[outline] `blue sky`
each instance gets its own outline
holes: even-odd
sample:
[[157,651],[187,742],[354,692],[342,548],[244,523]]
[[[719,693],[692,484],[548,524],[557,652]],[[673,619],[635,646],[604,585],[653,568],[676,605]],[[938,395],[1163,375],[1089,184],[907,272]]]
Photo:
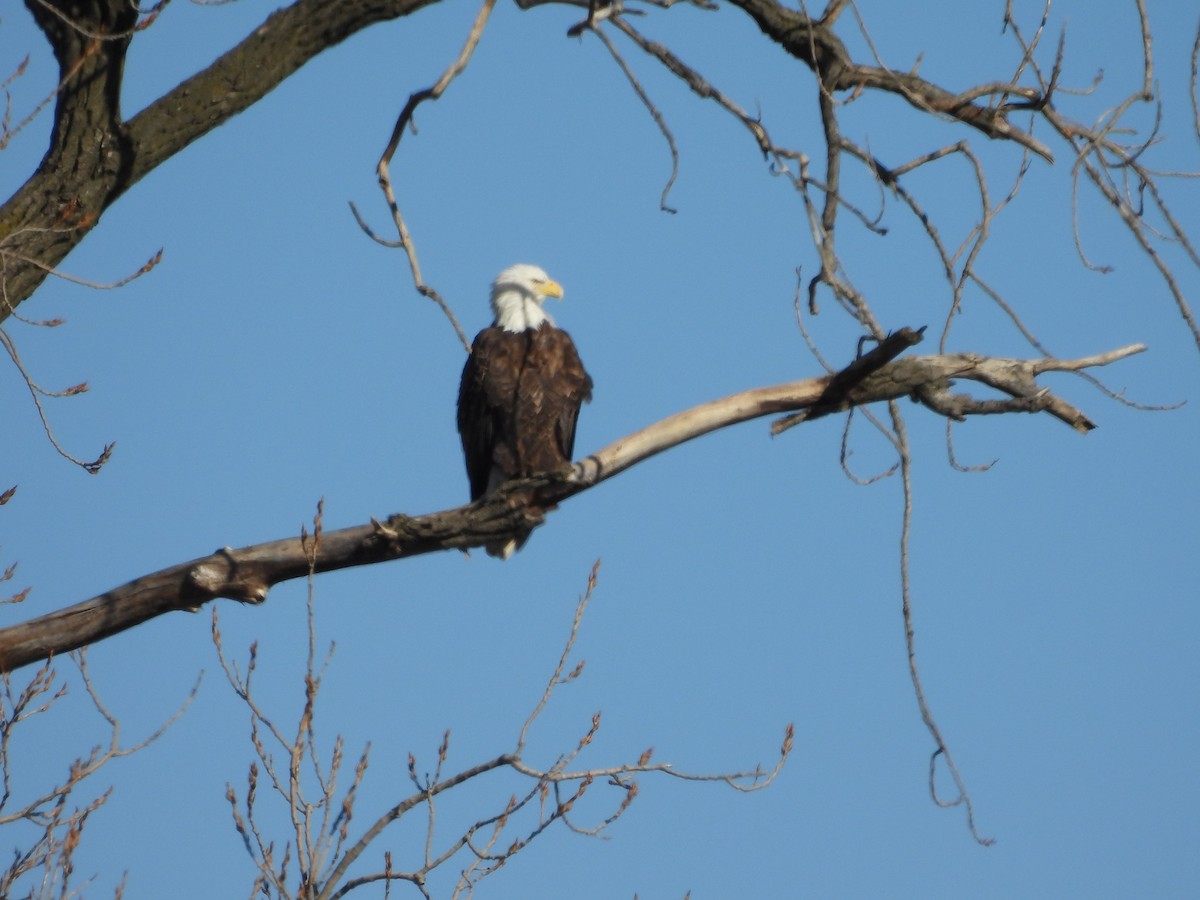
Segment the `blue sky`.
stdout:
[[[716,772],[772,763],[787,722],[796,725],[795,752],[774,786],[756,794],[644,776],[638,801],[601,841],[553,829],[479,889],[487,897],[1063,897],[1194,897],[1199,886],[1200,616],[1195,585],[1199,355],[1167,292],[1114,218],[1085,193],[1079,209],[1088,253],[1112,274],[1085,271],[1073,250],[1068,149],[1047,136],[1058,164],[1034,163],[1020,196],[999,219],[980,268],[1059,356],[1090,354],[1141,340],[1151,349],[1100,374],[1141,404],[1188,404],[1171,413],[1130,410],[1072,378],[1045,379],[1101,426],[1084,438],[1048,417],[977,418],[954,430],[959,459],[991,470],[963,475],[946,465],[943,421],[914,406],[905,409],[914,448],[913,598],[918,658],[929,701],[972,793],[986,849],[971,840],[961,810],[938,810],[925,789],[930,746],[907,676],[899,593],[900,484],[853,485],[837,462],[843,421],[832,417],[770,439],[765,421],[723,431],[645,463],[564,505],[511,562],[447,554],[325,576],[315,584],[318,640],[337,644],[318,712],[322,738],[373,749],[357,817],[363,823],[407,794],[406,754],[430,766],[444,729],[454,732],[448,766],[464,768],[509,749],[557,659],[590,567],[601,558],[600,580],[576,649],[587,671],[559,693],[531,738],[530,759],[549,765],[603,711],[603,728],[580,762],[600,767],[634,760],[646,746],[683,771]],[[467,494],[452,410],[463,354],[446,320],[412,289],[403,255],[365,239],[347,209],[351,200],[386,234],[373,168],[407,94],[432,82],[459,49],[475,9],[460,3],[372,29],[317,59],[262,102],[157,169],[114,207],[63,268],[96,282],[122,278],[164,247],[156,270],[115,293],[50,280],[21,313],[69,320],[56,330],[7,325],[34,377],[51,388],[89,381],[89,394],[49,406],[59,440],[84,457],[117,440],[113,462],[91,478],[53,454],[15,369],[0,378],[0,487],[21,486],[0,515],[0,562],[34,591],[6,622],[41,614],[217,548],[294,535],[324,497],[327,528],[459,505]],[[573,334],[597,386],[576,446],[585,454],[674,411],[736,390],[820,374],[795,327],[794,270],[817,271],[800,201],[735,122],[625,50],[674,131],[682,158],[668,216],[657,205],[671,162],[662,138],[598,40],[565,39],[577,11],[500,4],[471,66],[440,102],[422,108],[391,169],[426,274],[472,334],[488,323],[487,282],[508,263],[538,262],[567,288],[556,318]],[[156,728],[207,671],[195,705],[154,747],[103,772],[115,795],[90,824],[76,871],[97,876],[88,896],[105,896],[128,869],[127,898],[245,896],[254,876],[223,799],[227,781],[244,791],[248,719],[218,671],[206,611],[155,620],[91,649],[93,678],[131,741]],[[682,6],[635,21],[764,120],[778,141],[821,156],[812,82],[732,9],[710,14]],[[1017,58],[995,2],[964,22],[961,4],[860,5],[886,62],[959,87],[1008,76]],[[942,325],[950,299],[928,246],[889,196],[883,238],[842,222],[845,263],[887,327]],[[127,116],[211,60],[274,8],[246,0],[226,7],[174,4],[135,42],[128,61]],[[1060,110],[1089,124],[1134,88],[1142,65],[1132,3],[1056,3],[1050,28],[1069,20],[1065,84],[1083,87],[1104,70],[1095,95],[1061,97]],[[280,585],[263,607],[217,604],[231,653],[260,642],[261,703],[289,722],[300,712],[305,586]],[[894,98],[864,98],[843,110],[843,128],[891,163],[967,138],[1002,195],[1020,164],[1014,149],[921,116]],[[1164,119],[1157,168],[1200,170],[1186,84],[1195,12],[1151,10]],[[30,726],[18,753],[20,787],[45,784],[106,733],[76,687],[58,712]],[[954,159],[909,180],[955,246],[976,214],[969,170]],[[13,8],[0,20],[0,64],[9,69],[31,51],[31,73],[13,89],[21,111],[54,85],[52,61],[25,10]],[[1014,328],[977,292],[955,324],[950,349],[1030,356]],[[7,197],[40,159],[50,119],[42,117],[5,154],[0,183]],[[829,358],[848,362],[857,336],[829,300],[809,326]],[[445,828],[520,789],[500,776],[446,801]],[[872,475],[893,463],[887,444],[860,419],[851,444],[855,471]],[[404,865],[421,849],[423,821],[398,825],[376,846]],[[1200,232],[1196,181],[1170,181],[1168,201],[1194,236]],[[618,800],[595,786],[581,824],[601,820]],[[1200,278],[1166,247],[1194,303]],[[880,195],[855,175],[855,201],[874,211]],[[1017,5],[1031,30],[1041,6]]]

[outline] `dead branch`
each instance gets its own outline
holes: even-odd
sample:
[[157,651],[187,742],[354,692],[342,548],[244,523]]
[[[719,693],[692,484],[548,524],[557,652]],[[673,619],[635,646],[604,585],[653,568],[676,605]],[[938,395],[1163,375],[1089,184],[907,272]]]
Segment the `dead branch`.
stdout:
[[[901,579],[901,606],[907,660],[910,679],[923,723],[935,745],[930,762],[928,787],[932,801],[942,808],[959,805],[965,808],[968,831],[981,846],[988,846],[995,842],[993,838],[983,836],[977,828],[972,798],[947,742],[929,704],[918,667],[913,616],[910,550],[912,532],[913,510],[912,453],[905,421],[897,403],[893,401],[888,404],[891,421],[890,436],[897,450],[903,493],[903,505],[899,564]],[[958,795],[950,801],[941,800],[936,789],[936,763],[939,758],[943,759]]]
[[[197,611],[206,603],[220,597],[261,604],[274,584],[306,576],[311,570],[319,573],[451,549],[468,550],[536,527],[555,505],[659,453],[713,431],[759,417],[816,408],[822,415],[876,402],[912,397],[940,414],[957,420],[972,415],[1020,412],[1046,412],[1084,433],[1096,426],[1083,412],[1037,383],[1036,376],[1048,372],[1075,372],[1123,359],[1146,349],[1137,344],[1074,360],[990,358],[966,353],[904,358],[865,373],[861,362],[857,382],[843,373],[748,390],[680,412],[621,439],[577,462],[572,470],[515,481],[473,504],[419,516],[395,514],[382,521],[325,532],[314,556],[301,538],[289,538],[238,549],[222,548],[209,555],[155,572],[65,609],[0,630],[0,671],[10,671],[110,636],[170,611]],[[953,380],[976,381],[1008,395],[1007,399],[983,400],[950,391]]]
[[1200,88],[1200,26],[1198,26],[1193,44],[1190,60],[1190,69],[1189,90],[1192,110],[1192,122],[1193,130],[1197,137],[1200,137],[1200,93],[1197,92]]
[[[672,162],[671,172],[660,196],[660,209],[665,212],[674,214],[678,211],[667,204],[667,198],[679,174],[679,155],[675,139],[665,119],[629,65],[609,38],[596,24],[593,16],[589,15],[587,22],[587,29],[599,38],[624,74],[627,80],[650,115],[667,143]],[[621,20],[617,20],[619,24],[624,24]]]
[[470,353],[471,345],[452,310],[441,294],[424,280],[411,236],[397,200],[390,173],[390,165],[406,129],[411,127],[416,110],[424,102],[438,100],[450,85],[466,68],[478,44],[497,0],[484,0],[479,10],[461,52],[432,86],[412,93],[397,119],[387,145],[377,165],[378,180],[399,237],[396,241],[386,241],[377,236],[352,203],[351,209],[359,225],[368,236],[385,246],[402,248],[407,256],[414,285],[419,293],[435,302],[450,322],[466,351]]
[[87,391],[87,383],[81,383],[65,390],[59,391],[48,390],[36,382],[25,366],[12,339],[4,329],[0,327],[0,347],[3,347],[29,390],[45,434],[51,445],[59,455],[91,474],[97,474],[110,458],[115,446],[115,442],[109,442],[95,460],[84,460],[72,454],[59,442],[42,401],[42,397],[59,397],[74,396]]
[[[1049,162],[1054,161],[1051,151],[1028,132],[1011,124],[1003,107],[984,106],[974,102],[978,94],[952,92],[913,73],[893,70],[883,65],[873,66],[855,63],[842,41],[832,30],[830,23],[812,19],[801,12],[785,7],[774,0],[730,0],[754,20],[762,32],[777,43],[788,53],[810,67],[819,77],[823,90],[830,92],[872,90],[897,94],[919,110],[955,119],[995,139],[1008,140],[1027,148]],[[1010,85],[984,93],[1005,93],[1035,99],[1021,86]]]
[[814,419],[841,410],[851,398],[851,391],[864,380],[905,351],[921,341],[924,328],[916,330],[906,328],[889,336],[867,355],[861,356],[830,379],[821,399],[807,409],[778,421],[772,425],[772,434],[776,435],[804,421]]
[[[913,70],[899,71],[880,56],[858,6],[831,1],[819,19],[774,0],[731,0],[780,48],[812,70],[816,78],[826,145],[826,170],[823,183],[807,175],[808,155],[774,145],[761,122],[751,117],[663,45],[648,40],[630,26],[626,17],[635,11],[618,4],[605,5],[602,17],[589,5],[589,18],[572,32],[613,26],[630,38],[698,96],[714,100],[748,127],[759,147],[802,191],[822,269],[810,284],[810,307],[816,312],[816,288],[827,284],[840,304],[876,339],[883,336],[865,298],[854,289],[834,244],[834,226],[838,207],[851,208],[868,228],[875,228],[840,194],[840,156],[845,152],[867,161],[881,186],[899,190],[898,175],[933,158],[932,154],[900,167],[888,167],[841,134],[834,108],[870,92],[896,94],[920,112],[960,122],[994,139],[1013,143],[1025,149],[1021,175],[1027,169],[1032,155],[1052,163],[1055,155],[1032,131],[1039,118],[1068,143],[1074,158],[1071,176],[1077,187],[1081,175],[1088,179],[1118,216],[1156,268],[1199,347],[1200,329],[1175,272],[1157,248],[1162,242],[1180,246],[1192,265],[1200,267],[1200,255],[1160,192],[1159,177],[1175,174],[1155,172],[1139,159],[1157,140],[1158,122],[1149,137],[1126,145],[1113,138],[1123,132],[1122,119],[1135,104],[1153,102],[1161,115],[1161,103],[1156,96],[1149,22],[1144,2],[1137,2],[1143,70],[1136,88],[1096,124],[1088,127],[1065,116],[1052,102],[1057,93],[1078,93],[1060,85],[1065,55],[1065,31],[1061,33],[1052,60],[1044,67],[1037,58],[1049,15],[1048,2],[1030,38],[1017,25],[1010,2],[1005,5],[1004,28],[1015,37],[1022,55],[1009,80],[994,80],[957,90],[931,82]],[[987,239],[991,220],[1007,202],[989,205],[981,168],[963,141],[956,148],[972,159],[985,208],[979,224],[967,239],[971,249],[959,273],[946,272],[954,297],[951,313],[959,307],[964,284],[983,282],[974,264]],[[845,7],[851,9],[872,56],[870,62],[855,60],[833,27]],[[1196,59],[1200,51],[1200,35],[1193,50],[1192,77],[1193,125],[1200,132],[1200,104],[1196,100]],[[936,233],[911,192],[900,195],[932,237]],[[824,193],[823,213],[816,218],[806,190],[812,185]],[[1142,207],[1143,198],[1160,215],[1162,226],[1151,224]],[[1015,126],[1010,117],[1020,112],[1029,115],[1029,125]],[[524,0],[522,8],[569,0]],[[1003,305],[1021,330],[1029,334],[1010,307]],[[791,171],[790,162],[800,162],[799,177]],[[1080,258],[1089,265],[1080,244]]]

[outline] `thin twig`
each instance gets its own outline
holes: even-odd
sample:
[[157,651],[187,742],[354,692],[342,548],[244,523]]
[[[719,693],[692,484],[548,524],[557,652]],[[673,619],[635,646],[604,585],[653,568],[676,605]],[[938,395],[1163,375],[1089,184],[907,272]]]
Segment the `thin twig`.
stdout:
[[588,30],[599,38],[624,74],[627,80],[654,121],[667,143],[670,152],[672,164],[671,171],[660,197],[660,210],[674,215],[678,211],[667,204],[667,198],[678,176],[679,168],[679,153],[672,133],[664,118],[632,70],[603,30],[591,24],[590,19]]
[[55,451],[62,457],[91,474],[97,474],[110,457],[115,447],[115,442],[107,443],[98,457],[90,461],[79,458],[70,453],[57,439],[41,399],[42,396],[69,396],[86,391],[86,384],[82,384],[62,392],[51,392],[44,389],[34,380],[25,367],[11,338],[4,329],[0,328],[0,343],[4,348],[29,390],[45,434]]
[[[427,284],[422,275],[414,244],[396,198],[389,167],[405,131],[410,125],[417,108],[424,102],[439,99],[452,82],[465,70],[481,37],[497,0],[484,0],[473,23],[465,43],[458,56],[432,86],[411,94],[395,124],[389,141],[377,165],[378,178],[399,237],[397,243],[406,253],[415,287],[421,295],[433,300],[446,316],[466,351],[470,352],[470,342],[449,305],[434,288]],[[352,205],[355,216],[363,230],[373,239],[380,240],[366,224]]]
[[[900,457],[903,504],[900,547],[901,601],[909,672],[922,720],[934,741],[936,749],[931,757],[929,787],[932,799],[939,806],[963,805],[966,811],[968,828],[978,843],[986,847],[994,842],[993,838],[983,837],[977,829],[971,797],[929,705],[918,668],[915,641],[915,630],[913,622],[910,564],[910,545],[913,507],[912,456],[904,420],[897,402],[889,401],[889,411]],[[944,802],[938,797],[935,780],[935,765],[939,756],[944,759],[958,793],[954,800]]]

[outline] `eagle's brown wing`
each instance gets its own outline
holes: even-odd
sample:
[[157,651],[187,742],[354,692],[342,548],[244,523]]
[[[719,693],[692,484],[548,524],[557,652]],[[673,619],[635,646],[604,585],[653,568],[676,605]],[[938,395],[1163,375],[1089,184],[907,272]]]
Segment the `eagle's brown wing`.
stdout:
[[479,333],[463,372],[459,395],[458,422],[474,501],[502,480],[562,469],[571,462],[580,405],[591,398],[592,383],[568,334],[546,323],[537,330],[513,333],[494,326]]
[[507,476],[516,472],[517,458],[514,442],[515,430],[514,413],[519,376],[524,364],[525,341],[514,340],[517,336],[494,326],[479,332],[462,374],[459,393],[457,421],[469,479],[471,500],[477,499],[487,492],[493,469],[498,466]]
[[554,415],[554,442],[564,463],[570,463],[573,458],[577,421],[582,403],[591,401],[593,381],[584,368],[574,343],[567,332],[555,329],[545,338],[553,343],[553,348],[548,354],[554,362],[546,367],[547,393],[553,397],[550,402]]

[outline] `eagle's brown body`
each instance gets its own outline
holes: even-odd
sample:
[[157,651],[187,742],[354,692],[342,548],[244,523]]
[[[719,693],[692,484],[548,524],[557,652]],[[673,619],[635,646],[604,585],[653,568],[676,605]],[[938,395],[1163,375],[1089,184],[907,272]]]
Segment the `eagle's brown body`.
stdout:
[[495,325],[480,332],[462,374],[458,407],[458,426],[464,451],[472,500],[478,499],[506,480],[565,468],[572,460],[577,420],[581,404],[591,399],[592,382],[568,333],[545,321],[539,327],[513,333]]

